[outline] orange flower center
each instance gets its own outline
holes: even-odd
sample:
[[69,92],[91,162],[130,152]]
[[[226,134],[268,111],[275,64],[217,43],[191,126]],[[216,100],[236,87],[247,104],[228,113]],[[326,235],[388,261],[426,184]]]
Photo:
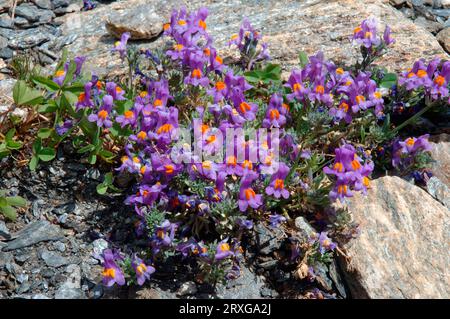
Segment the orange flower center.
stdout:
[[133,112],[128,110],[129,111],[125,111],[124,114],[125,118],[129,119],[134,117],[134,113]]
[[220,81],[215,84],[215,88],[219,91],[224,89],[226,88],[226,84],[223,82]]
[[344,70],[341,68],[337,68],[336,71],[336,73],[340,75],[344,74]]
[[170,23],[165,23],[163,26],[163,30],[165,31],[169,29],[170,27]]
[[147,270],[146,264],[145,266],[142,262],[141,264],[136,267],[136,270],[140,276],[141,275],[144,274]]
[[98,117],[99,117],[104,120],[108,116],[108,112],[105,110],[101,110],[100,112],[99,110]]
[[280,179],[276,179],[274,185],[275,189],[284,189],[284,180]]
[[253,166],[252,162],[248,160],[244,160],[243,165],[242,163],[243,168],[246,168],[250,170],[254,167]]
[[445,78],[443,76],[439,75],[434,79],[434,83],[436,83],[439,87],[443,86],[445,82]]
[[338,192],[339,194],[343,194],[347,193],[347,185],[339,185],[338,188]]
[[113,268],[105,268],[103,272],[102,273],[102,274],[104,277],[115,278],[115,269]]
[[344,167],[342,163],[341,162],[337,162],[335,163],[333,168],[339,172],[342,172]]
[[174,49],[178,51],[181,51],[182,50],[184,46],[181,44],[176,44],[175,46],[174,44]]
[[155,107],[162,106],[163,102],[162,104],[162,100],[158,99],[157,98],[154,102],[153,106]]
[[237,164],[237,160],[235,156],[229,156],[227,159],[227,165],[235,167]]
[[157,133],[160,134],[164,132],[165,133],[171,132],[169,131],[174,127],[170,124],[165,124],[163,125],[159,128],[158,127]]
[[324,87],[322,85],[318,85],[316,88],[316,93],[323,94],[324,94]]
[[206,56],[210,56],[210,49],[209,48],[205,48],[203,51],[203,52]]
[[212,165],[211,161],[206,161],[202,162],[202,168],[207,169],[207,170],[211,169]]
[[248,188],[244,190],[245,197],[248,201],[249,200],[256,197],[256,193],[255,192],[252,188]]
[[197,79],[201,78],[202,74],[200,69],[197,68],[193,70],[192,73],[192,77],[197,78],[199,78]]
[[418,70],[417,72],[417,76],[421,78],[422,78],[428,75],[426,71],[424,70]]
[[217,56],[216,57],[215,59],[217,63],[222,64],[223,63],[223,59],[221,57]]
[[367,187],[369,187],[370,183],[370,179],[369,178],[365,176],[366,177],[363,177],[362,181],[364,186]]
[[368,31],[365,33],[365,38],[371,38],[372,36],[372,32]]
[[269,113],[270,119],[272,120],[277,119],[277,120],[279,119],[280,115],[279,111],[276,109],[271,109]]
[[65,71],[63,70],[59,70],[55,73],[56,77],[61,77],[65,75]]
[[284,103],[283,102],[282,107],[288,111],[290,110],[290,106],[288,104]]
[[356,102],[359,104],[365,101],[366,100],[364,96],[360,95],[356,96]]
[[212,136],[208,136],[206,139],[207,144],[210,144],[215,142],[216,140],[216,136],[214,135],[210,135]]
[[83,102],[85,99],[85,93],[83,92],[79,94],[78,98],[78,102]]
[[142,98],[145,98],[148,94],[148,92],[147,91],[144,91],[140,92],[139,96]]
[[380,99],[382,98],[382,93],[380,91],[376,91],[374,94],[375,98]]
[[362,31],[362,28],[358,26],[358,28],[357,26],[354,30],[354,34],[358,33]]
[[229,251],[230,249],[230,247],[228,243],[222,243],[220,246],[220,250],[225,251]]
[[406,140],[406,144],[409,146],[413,146],[415,143],[414,139],[413,138],[409,138]]
[[294,83],[293,88],[294,92],[296,92],[300,90],[301,90],[302,87],[301,84],[297,83]]
[[172,165],[165,165],[164,168],[165,168],[165,172],[168,174],[172,174],[174,171],[174,166]]
[[251,106],[246,102],[242,102],[239,107],[242,113],[246,113],[247,111],[251,110]]
[[349,108],[349,106],[346,102],[342,102],[339,106],[339,109],[344,110],[346,112],[348,112]]
[[121,93],[123,91],[122,88],[121,89],[118,85],[115,89],[115,90],[117,93]]
[[209,126],[206,124],[202,124],[200,128],[201,129],[201,133],[204,134],[209,130]]
[[144,131],[140,131],[137,135],[138,139],[143,140],[147,137],[147,133]]
[[356,159],[352,161],[351,164],[352,167],[355,171],[361,168],[361,165],[358,160],[356,160]]
[[178,25],[182,25],[180,26],[186,25],[186,21],[184,20],[179,20],[178,23]]
[[199,22],[199,26],[205,30],[206,30],[207,26],[204,20],[200,20]]

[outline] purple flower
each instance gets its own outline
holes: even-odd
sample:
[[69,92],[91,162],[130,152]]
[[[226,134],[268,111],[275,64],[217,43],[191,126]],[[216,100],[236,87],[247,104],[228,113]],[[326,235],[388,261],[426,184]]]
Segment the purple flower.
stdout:
[[278,198],[282,197],[286,199],[289,197],[289,193],[287,189],[285,188],[284,181],[288,174],[290,169],[287,165],[283,163],[279,163],[279,168],[277,172],[276,173],[272,175],[270,184],[269,185],[266,189],[266,194],[271,195],[272,195],[276,198]]
[[138,285],[142,286],[146,280],[149,280],[151,275],[155,272],[155,268],[149,265],[147,265],[143,262],[144,261],[136,256],[135,256],[132,262],[132,266],[135,271]]
[[276,214],[274,215],[270,215],[269,218],[270,223],[270,227],[274,228],[278,228],[280,225],[286,221],[286,218],[283,216]]
[[124,97],[125,91],[116,84],[113,82],[107,82],[106,85],[106,90],[108,94],[112,96],[114,100],[125,100],[126,98]]
[[58,125],[55,129],[57,134],[60,136],[61,136],[67,133],[73,126],[73,121],[71,120],[65,120],[63,124],[62,125]]
[[93,83],[91,82],[87,82],[84,86],[84,92],[80,93],[79,97],[78,95],[78,100],[76,104],[76,109],[77,111],[84,108],[89,107],[93,107],[94,105],[93,101],[91,99],[91,89],[93,85]]
[[429,134],[418,137],[419,138],[410,137],[403,141],[394,141],[393,146],[392,155],[393,153],[392,164],[394,167],[398,167],[401,165],[405,166],[409,165],[416,155],[420,152],[427,151],[431,151],[431,146],[428,141]]
[[361,25],[354,29],[353,38],[354,41],[363,45],[367,48],[377,47],[381,42],[377,35],[377,22],[374,18],[370,18],[362,21]]
[[266,115],[263,121],[262,126],[267,128],[271,127],[275,127],[279,128],[283,126],[286,122],[286,117],[282,114],[287,111],[283,106],[283,101],[282,97],[278,94],[273,94],[270,100],[269,105],[266,111]]
[[121,40],[116,42],[115,41],[114,48],[111,50],[114,52],[118,52],[122,60],[125,58],[126,54],[127,46],[127,42],[131,36],[129,32],[126,32],[121,35]]
[[61,87],[65,79],[67,70],[66,67],[64,70],[60,70],[56,71],[54,76],[52,80]]
[[245,212],[249,206],[255,209],[262,205],[262,195],[256,194],[251,186],[252,182],[258,178],[258,175],[254,172],[249,172],[242,178],[241,183],[239,195],[239,199],[238,203],[240,211]]
[[88,121],[92,122],[96,122],[97,126],[99,127],[103,127],[109,128],[112,126],[112,122],[109,117],[113,104],[113,100],[112,96],[106,94],[103,98],[103,104],[101,108],[99,110],[97,114],[90,114],[88,117]]
[[102,273],[103,279],[103,284],[109,287],[113,286],[116,283],[121,286],[125,284],[125,278],[123,273],[120,267],[118,267],[115,261],[117,259],[117,255],[110,250],[106,248],[103,252],[102,256],[104,261],[103,264],[104,269]]
[[338,246],[327,236],[327,232],[321,232],[318,237],[317,240],[317,241],[319,244],[319,250],[321,254],[322,254],[328,251],[334,251],[334,249]]
[[227,238],[218,243],[218,244],[216,248],[215,260],[217,261],[222,260],[230,256],[232,256],[235,254],[234,253],[231,249],[229,244],[227,243],[228,239],[229,238]]

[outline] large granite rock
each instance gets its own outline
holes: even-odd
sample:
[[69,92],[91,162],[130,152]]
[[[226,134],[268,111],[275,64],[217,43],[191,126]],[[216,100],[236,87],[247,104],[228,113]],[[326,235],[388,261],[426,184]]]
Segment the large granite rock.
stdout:
[[[312,54],[322,49],[327,57],[345,65],[353,63],[358,55],[358,50],[349,40],[353,29],[364,19],[370,16],[376,17],[382,24],[389,24],[397,41],[390,52],[379,61],[394,71],[403,70],[411,66],[415,60],[421,57],[430,58],[436,55],[448,57],[434,37],[428,32],[417,26],[389,5],[388,1],[382,0],[355,1],[351,0],[323,1],[312,0],[298,1],[283,0],[274,2],[269,0],[259,1],[254,0],[243,2],[239,0],[222,1],[216,0],[206,1],[194,0],[189,2],[189,9],[195,9],[206,5],[210,12],[207,22],[208,27],[222,56],[237,56],[236,50],[228,48],[226,44],[230,36],[238,31],[243,17],[248,17],[255,27],[262,30],[265,39],[270,45],[270,51],[274,62],[282,64],[284,71],[288,71],[293,67],[298,66],[298,53],[302,50]],[[116,38],[106,31],[106,22],[120,20],[120,28],[112,32],[117,36],[118,30],[134,31],[136,36],[146,30],[148,39],[151,34],[159,34],[156,29],[161,27],[161,18],[168,22],[171,9],[182,5],[177,1],[145,0],[128,0],[114,3],[91,11],[72,13],[56,19],[62,26],[63,37],[61,39],[74,54],[86,55],[90,64],[100,75],[124,73],[126,68],[118,69],[122,62],[116,55],[112,57],[110,50]],[[163,39],[139,41],[138,46],[152,49],[161,47]],[[127,20],[142,4],[150,9],[139,14],[139,21],[145,21],[144,25],[137,24],[131,19]],[[158,12],[160,16],[155,16],[153,12]]]
[[359,195],[350,200],[348,206],[354,217],[355,221],[361,224],[361,236],[349,242],[345,247],[349,258],[341,260],[348,285],[354,298],[450,298],[450,257],[449,252],[450,246],[450,211],[423,190],[397,177],[383,177],[374,181],[367,197]]
[[442,135],[432,137],[431,140],[432,141],[431,146],[431,155],[435,162],[431,165],[431,170],[434,176],[435,176],[445,184],[450,187],[450,135],[446,134],[440,134]]

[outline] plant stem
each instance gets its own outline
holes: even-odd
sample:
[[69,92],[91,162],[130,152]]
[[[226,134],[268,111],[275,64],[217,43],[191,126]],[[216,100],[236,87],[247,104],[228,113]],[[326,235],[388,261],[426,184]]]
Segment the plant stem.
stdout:
[[436,104],[433,103],[431,103],[425,107],[407,120],[395,128],[393,129],[391,133],[395,134],[405,127],[410,124],[430,109]]

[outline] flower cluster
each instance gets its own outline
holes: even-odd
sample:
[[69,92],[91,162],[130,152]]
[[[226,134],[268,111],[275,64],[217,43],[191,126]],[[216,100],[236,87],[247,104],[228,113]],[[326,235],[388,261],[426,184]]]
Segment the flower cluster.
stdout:
[[369,177],[374,168],[374,163],[368,160],[365,161],[357,155],[355,148],[349,144],[345,144],[335,150],[335,160],[333,166],[324,168],[324,172],[329,175],[334,175],[336,178],[336,182],[334,187],[329,194],[330,198],[334,200],[337,199],[343,201],[345,197],[352,197],[353,195],[352,190],[357,191],[361,191],[365,194],[370,185],[370,179]]
[[421,136],[417,138],[413,137],[410,137],[402,141],[398,139],[393,143],[392,156],[392,165],[397,168],[402,166],[404,167],[410,165],[414,159],[416,155],[422,152],[426,152],[431,150],[431,146],[428,141],[429,134]]
[[434,100],[443,99],[449,96],[448,103],[450,103],[449,91],[450,75],[450,61],[443,61],[439,58],[435,58],[426,65],[426,60],[422,59],[415,62],[412,68],[402,73],[398,80],[399,84],[405,87],[409,91],[420,89],[424,90],[426,95],[431,97]]

